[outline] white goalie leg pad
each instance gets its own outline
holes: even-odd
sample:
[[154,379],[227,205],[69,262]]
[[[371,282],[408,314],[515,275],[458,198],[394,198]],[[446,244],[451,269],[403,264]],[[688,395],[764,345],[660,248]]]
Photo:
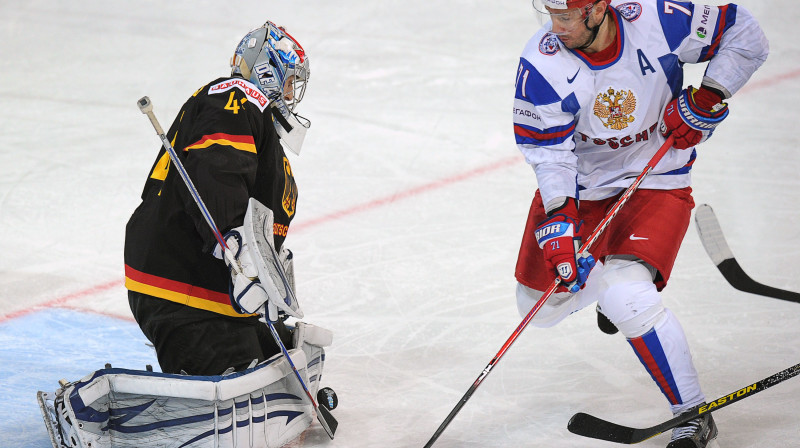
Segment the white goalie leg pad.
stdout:
[[[52,403],[40,399],[46,423],[64,437],[54,437],[54,448],[135,448],[190,447],[195,448],[238,447],[279,448],[300,435],[312,423],[314,411],[285,357],[277,355],[253,368],[225,376],[187,376],[121,369],[105,369],[97,371],[74,383],[65,383],[56,393]],[[289,354],[303,376],[307,363],[304,350],[292,349]]]
[[[536,327],[545,328],[554,326],[571,314],[584,308],[597,300],[597,293],[601,283],[597,280],[602,276],[603,264],[598,261],[590,274],[583,289],[576,293],[563,292],[555,293],[545,302],[531,321],[530,324]],[[516,291],[517,307],[521,317],[525,317],[542,296],[543,292],[529,288],[518,282]]]
[[331,346],[333,336],[331,331],[323,328],[302,322],[296,322],[295,329],[293,335],[294,347],[303,350],[306,356],[307,362],[306,366],[307,378],[307,387],[314,397],[319,389],[325,359],[325,352],[324,347]]

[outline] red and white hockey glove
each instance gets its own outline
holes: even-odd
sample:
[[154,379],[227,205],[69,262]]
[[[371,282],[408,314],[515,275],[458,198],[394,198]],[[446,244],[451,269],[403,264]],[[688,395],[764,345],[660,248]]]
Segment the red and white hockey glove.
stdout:
[[556,292],[568,291],[574,293],[582,289],[591,270],[595,264],[594,258],[590,255],[586,257],[581,257],[577,255],[580,245],[580,237],[577,235],[580,225],[576,218],[577,214],[576,200],[568,198],[566,204],[557,210],[549,218],[538,224],[535,234],[539,247],[543,250],[546,266],[548,270],[557,274],[561,280],[561,285]]
[[670,102],[666,108],[660,126],[660,130],[663,136],[674,135],[673,147],[677,149],[686,149],[694,146],[708,139],[717,125],[728,116],[728,107],[719,93],[703,86],[696,90],[691,86],[681,92],[678,97]]

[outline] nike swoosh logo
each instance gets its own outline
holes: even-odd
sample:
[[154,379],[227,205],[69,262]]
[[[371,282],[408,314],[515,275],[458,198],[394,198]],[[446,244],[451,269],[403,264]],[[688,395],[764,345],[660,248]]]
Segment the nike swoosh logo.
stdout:
[[575,80],[578,75],[580,71],[580,67],[573,77],[569,78],[568,79],[568,83],[571,84]]
[[636,234],[631,234],[629,238],[629,239],[633,241],[642,240],[647,240],[650,238],[644,237],[638,237],[634,235]]

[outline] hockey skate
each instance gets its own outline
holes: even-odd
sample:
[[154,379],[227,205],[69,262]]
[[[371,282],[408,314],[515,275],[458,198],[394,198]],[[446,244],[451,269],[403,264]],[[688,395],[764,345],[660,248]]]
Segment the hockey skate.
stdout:
[[64,393],[65,389],[71,386],[72,384],[63,379],[59,381],[60,387],[53,393],[48,393],[40,391],[37,394],[37,398],[52,446],[56,448],[79,446],[77,440],[77,435],[73,429],[72,421],[69,414],[65,408],[65,398]]
[[611,335],[615,334],[619,331],[617,327],[604,315],[598,304],[596,307],[597,323],[598,327],[603,333]]
[[709,448],[718,447],[715,439],[718,433],[717,427],[711,414],[707,414],[690,421],[683,425],[676,427],[673,431],[671,441],[666,448]]

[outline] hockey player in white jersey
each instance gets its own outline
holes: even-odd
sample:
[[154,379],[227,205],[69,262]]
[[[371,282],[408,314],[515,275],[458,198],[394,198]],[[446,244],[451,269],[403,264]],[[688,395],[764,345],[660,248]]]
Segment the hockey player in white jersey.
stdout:
[[[604,331],[622,333],[677,414],[705,401],[684,332],[674,314],[661,302],[660,291],[666,286],[693,207],[690,172],[697,153],[694,146],[706,140],[729,113],[726,101],[739,90],[768,56],[768,41],[751,13],[736,5],[707,6],[678,1],[533,0],[535,9],[549,21],[525,45],[517,72],[513,117],[516,143],[535,173],[539,185],[530,209],[516,267],[517,301],[520,313],[525,316],[558,274],[563,285],[542,307],[531,324],[542,327],[553,326],[569,314],[597,301],[598,322],[609,322]],[[596,262],[576,256],[576,241],[587,237],[670,135],[674,137],[673,145],[591,249]],[[668,448],[704,448],[718,435],[710,413],[674,430]],[[703,80],[692,80],[698,87],[684,87],[683,68],[684,63],[708,63]],[[556,224],[564,233],[547,233]]]

